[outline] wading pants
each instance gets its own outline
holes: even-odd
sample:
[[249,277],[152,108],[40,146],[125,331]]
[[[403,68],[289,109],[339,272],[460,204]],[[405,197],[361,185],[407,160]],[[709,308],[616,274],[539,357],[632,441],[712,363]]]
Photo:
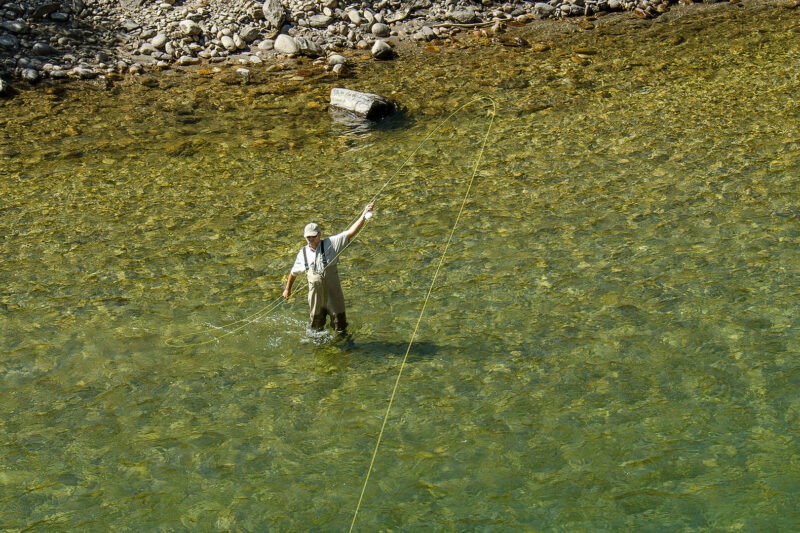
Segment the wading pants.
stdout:
[[344,333],[347,325],[345,309],[345,303],[338,272],[335,268],[328,267],[322,275],[311,271],[307,273],[309,286],[308,299],[310,311],[310,328],[317,330],[324,329],[327,317],[330,314],[333,328],[340,333]]

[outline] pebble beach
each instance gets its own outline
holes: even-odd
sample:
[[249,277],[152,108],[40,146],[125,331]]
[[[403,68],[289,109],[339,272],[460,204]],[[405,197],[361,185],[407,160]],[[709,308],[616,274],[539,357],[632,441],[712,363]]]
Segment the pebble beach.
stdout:
[[[107,80],[190,65],[237,65],[239,75],[246,79],[252,69],[268,68],[284,60],[299,57],[309,58],[342,77],[348,74],[348,53],[358,51],[372,60],[398,60],[400,47],[449,42],[465,32],[477,33],[489,39],[500,38],[507,29],[540,21],[563,21],[568,19],[590,29],[595,20],[612,13],[639,19],[655,19],[680,4],[671,0],[552,0],[548,2],[480,0],[382,0],[378,2],[346,2],[342,0],[231,0],[34,0],[30,2],[7,2],[0,9],[0,93],[10,94],[14,84],[34,84],[47,80]],[[528,43],[509,42],[521,46]]]

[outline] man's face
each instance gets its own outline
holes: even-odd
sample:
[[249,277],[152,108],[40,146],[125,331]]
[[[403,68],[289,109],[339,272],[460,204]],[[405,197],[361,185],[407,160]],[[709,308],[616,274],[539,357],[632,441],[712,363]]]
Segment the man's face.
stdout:
[[306,237],[306,239],[308,243],[312,250],[315,250],[321,239],[319,234],[315,235],[317,236],[310,236]]

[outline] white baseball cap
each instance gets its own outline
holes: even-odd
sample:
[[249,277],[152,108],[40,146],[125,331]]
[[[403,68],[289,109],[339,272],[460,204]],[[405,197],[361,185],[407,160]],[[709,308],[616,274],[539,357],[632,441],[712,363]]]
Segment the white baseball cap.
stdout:
[[315,236],[319,235],[321,231],[319,224],[313,222],[306,225],[304,229],[304,237],[308,237]]

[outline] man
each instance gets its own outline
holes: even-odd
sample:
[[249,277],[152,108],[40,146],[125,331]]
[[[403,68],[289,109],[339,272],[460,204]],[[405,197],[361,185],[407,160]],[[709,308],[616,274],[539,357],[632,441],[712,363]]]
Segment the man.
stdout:
[[337,333],[344,334],[347,326],[344,298],[337,268],[339,254],[359,232],[367,219],[371,217],[374,203],[369,203],[356,221],[345,232],[323,239],[320,227],[317,223],[310,223],[305,226],[304,233],[307,243],[300,251],[290,272],[283,295],[287,299],[291,296],[292,286],[297,276],[302,272],[306,272],[309,287],[308,300],[310,311],[310,327],[315,330],[323,330],[328,316],[331,315],[331,324]]

